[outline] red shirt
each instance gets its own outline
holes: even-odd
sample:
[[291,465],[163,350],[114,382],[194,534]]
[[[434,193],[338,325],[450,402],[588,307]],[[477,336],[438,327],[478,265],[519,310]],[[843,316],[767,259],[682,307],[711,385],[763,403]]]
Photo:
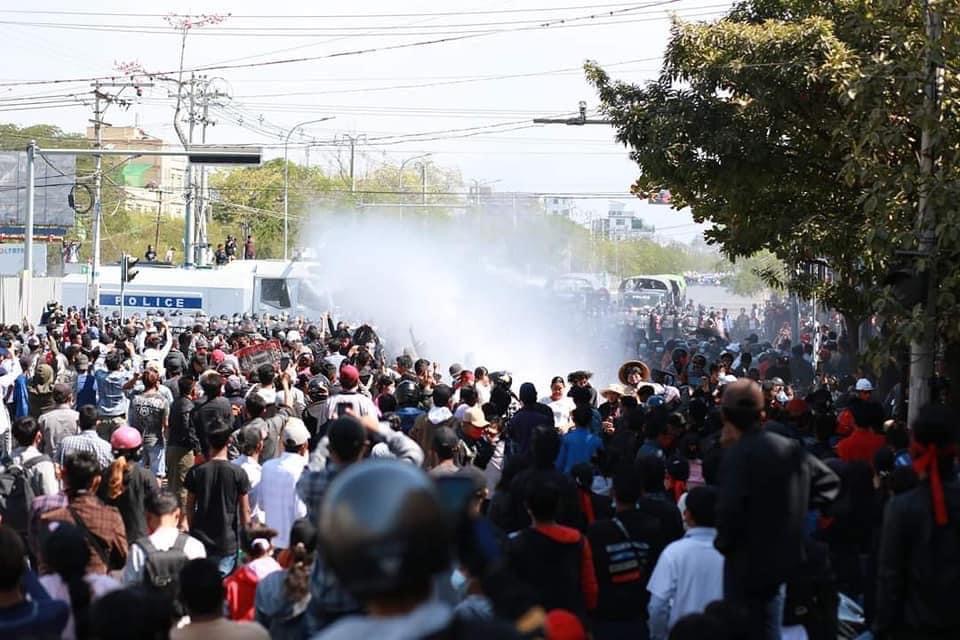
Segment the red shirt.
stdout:
[[884,436],[867,429],[856,428],[852,434],[839,442],[837,446],[837,452],[840,459],[846,462],[850,462],[859,460],[867,462],[872,466],[876,452],[887,444]]

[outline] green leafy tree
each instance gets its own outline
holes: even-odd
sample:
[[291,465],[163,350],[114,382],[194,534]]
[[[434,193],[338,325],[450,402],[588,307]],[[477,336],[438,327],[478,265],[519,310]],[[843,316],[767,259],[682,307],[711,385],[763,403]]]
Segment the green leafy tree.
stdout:
[[[876,301],[890,301],[882,282],[898,249],[916,246],[912,231],[917,201],[919,129],[928,116],[922,108],[923,56],[925,50],[922,5],[891,0],[749,0],[736,6],[725,19],[710,23],[674,23],[660,78],[643,87],[615,81],[597,65],[587,64],[587,75],[598,89],[605,109],[642,172],[635,190],[670,189],[675,208],[690,206],[697,221],[714,223],[707,235],[732,260],[767,250],[791,267],[820,257],[827,261],[834,277],[821,283],[792,268],[783,273],[787,285],[805,296],[815,295],[844,314],[851,329],[876,310]],[[949,175],[954,173],[955,134],[943,131],[942,153],[951,148]],[[946,155],[937,192],[940,204],[948,202]],[[954,112],[955,82],[943,99],[945,111]],[[890,303],[883,309],[892,318],[905,312]],[[955,34],[943,37],[955,50]]]

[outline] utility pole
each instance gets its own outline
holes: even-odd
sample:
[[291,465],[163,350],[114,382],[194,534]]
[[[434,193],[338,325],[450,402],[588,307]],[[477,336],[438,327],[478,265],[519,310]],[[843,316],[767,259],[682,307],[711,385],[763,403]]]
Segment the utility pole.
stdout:
[[[186,168],[184,185],[185,203],[184,232],[184,267],[194,266],[194,246],[195,222],[194,218],[196,205],[193,182],[193,168],[188,158]],[[195,77],[192,73],[189,83],[189,94],[188,129],[187,146],[192,146],[195,121]],[[178,87],[178,91],[182,91],[184,87]]]
[[335,143],[340,144],[344,140],[348,141],[350,148],[349,174],[351,185],[351,193],[356,193],[355,163],[355,148],[358,142],[360,143],[364,142],[366,138],[365,134],[356,135],[344,134],[340,134],[341,141],[335,140]]
[[[101,253],[102,196],[102,156],[96,154],[95,159],[94,179],[93,228],[93,251],[90,280],[90,306],[95,309],[99,306],[99,292]],[[102,116],[100,82],[94,82],[94,115],[95,145],[96,149],[102,149]]]
[[939,60],[943,25],[942,16],[933,5],[936,0],[925,0],[924,5],[927,47],[925,65],[925,81],[923,107],[924,119],[921,137],[919,201],[916,227],[920,257],[926,266],[924,270],[927,290],[923,319],[922,335],[911,342],[910,357],[908,423],[912,425],[920,409],[930,402],[937,340],[937,295],[936,216],[932,200],[932,185],[935,175],[936,153],[935,146],[941,119],[940,96],[941,70]]
[[421,161],[420,165],[421,181],[421,204],[424,205],[426,204],[426,163]]

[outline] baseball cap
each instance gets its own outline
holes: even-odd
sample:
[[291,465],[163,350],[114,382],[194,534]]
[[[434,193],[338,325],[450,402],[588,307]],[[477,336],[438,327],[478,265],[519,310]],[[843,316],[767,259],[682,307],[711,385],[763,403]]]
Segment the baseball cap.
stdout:
[[463,423],[477,428],[483,428],[490,424],[486,418],[483,410],[481,406],[477,405],[467,410],[464,414],[462,420]]
[[855,390],[858,392],[870,392],[874,390],[872,383],[867,378],[862,378],[856,381]]
[[547,633],[546,635],[553,640],[585,640],[587,635],[583,625],[575,614],[563,609],[553,609],[546,616],[544,627]]
[[454,363],[449,366],[449,373],[452,379],[456,379],[460,374],[463,370],[463,366],[458,363]]
[[138,430],[127,425],[122,425],[113,432],[110,439],[111,447],[115,450],[129,450],[139,448],[142,444],[142,436]]
[[439,457],[443,459],[452,458],[459,439],[455,432],[450,427],[440,427],[435,433],[433,440],[433,448]]
[[299,331],[294,329],[287,332],[285,338],[286,338],[286,342],[290,343],[297,342],[301,342],[302,340],[301,336]]
[[340,375],[339,375],[342,387],[349,389],[355,387],[359,382],[359,372],[355,366],[347,364],[340,369]]
[[309,442],[310,434],[303,421],[299,418],[289,417],[286,422],[282,432],[282,439],[284,443],[289,445],[300,446]]
[[237,443],[241,451],[255,449],[259,444],[263,438],[263,434],[259,425],[254,424],[245,426],[241,428],[237,435]]

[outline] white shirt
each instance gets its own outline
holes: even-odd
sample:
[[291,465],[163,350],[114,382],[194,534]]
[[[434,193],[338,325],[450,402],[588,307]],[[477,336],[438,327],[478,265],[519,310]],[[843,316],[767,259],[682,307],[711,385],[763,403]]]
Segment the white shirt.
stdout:
[[359,393],[353,392],[345,392],[332,397],[328,401],[328,420],[333,420],[338,418],[338,406],[343,405],[348,405],[357,417],[373,416],[377,417],[380,415],[378,410],[370,398]]
[[[83,577],[91,589],[92,596],[91,601],[96,600],[106,594],[124,587],[111,576],[96,574],[89,574]],[[71,600],[68,587],[59,574],[47,574],[39,577],[39,581],[52,599],[57,600],[71,604]],[[71,605],[71,612],[61,636],[62,640],[74,640],[76,636]]]
[[289,547],[289,534],[294,521],[307,515],[307,508],[296,492],[296,485],[308,461],[307,457],[295,453],[285,452],[279,457],[268,461],[263,465],[260,486],[260,503],[264,513],[266,526],[279,532],[274,541],[274,546],[280,549]]
[[554,414],[554,419],[555,427],[563,431],[568,430],[572,425],[572,412],[576,406],[573,399],[566,395],[555,401],[548,396],[541,399],[540,402],[548,406]]
[[[143,582],[143,569],[146,557],[144,550],[137,543],[132,543],[123,572],[123,582],[128,585],[139,584]],[[176,527],[160,527],[149,535],[149,540],[158,551],[170,550],[175,544],[179,531]],[[206,558],[205,548],[201,542],[189,535],[183,550],[188,559]]]
[[651,594],[651,611],[656,598],[670,602],[667,628],[672,628],[681,617],[694,613],[702,613],[710,602],[723,599],[723,578],[724,558],[714,547],[716,528],[695,527],[688,530],[683,538],[668,545],[660,556],[648,583],[648,590]]
[[242,468],[245,472],[250,483],[250,489],[248,496],[250,507],[251,518],[262,524],[264,521],[264,515],[260,500],[260,485],[262,473],[262,468],[259,462],[244,455],[242,455],[231,462]]

